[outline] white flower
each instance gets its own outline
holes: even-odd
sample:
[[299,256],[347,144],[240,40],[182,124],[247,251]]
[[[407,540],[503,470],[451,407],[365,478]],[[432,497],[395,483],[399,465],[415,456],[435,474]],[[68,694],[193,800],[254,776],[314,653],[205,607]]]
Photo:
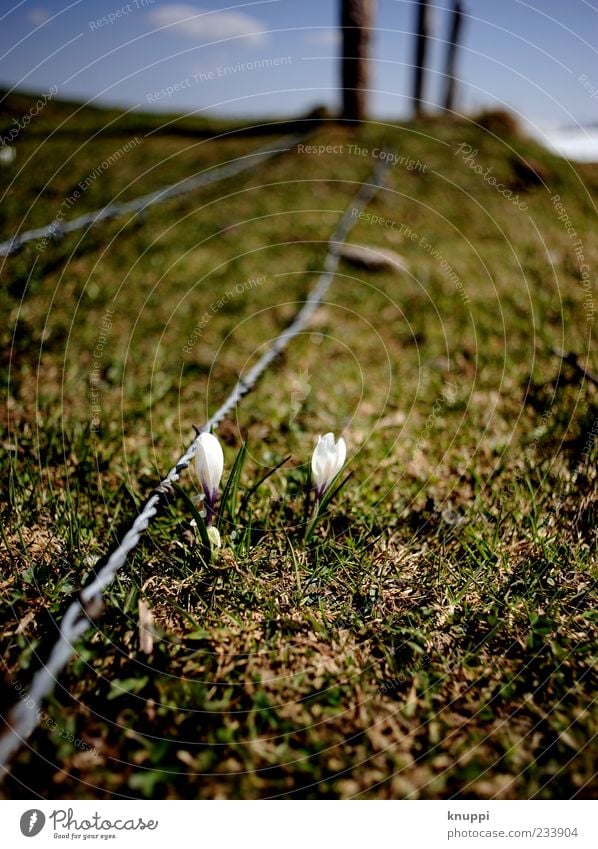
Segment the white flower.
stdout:
[[218,529],[212,525],[207,528],[207,532],[211,545],[213,551],[217,551],[221,546],[221,538]]
[[224,462],[223,451],[219,441],[212,433],[202,432],[198,439],[198,446],[195,459],[196,470],[205,494],[206,505],[209,518],[214,507],[223,471]]
[[335,444],[334,433],[328,433],[323,436],[318,436],[318,441],[313,453],[311,466],[313,483],[316,491],[316,497],[319,499],[343,466],[346,458],[346,445],[344,440],[341,436]]
[[5,145],[0,148],[0,164],[5,165],[9,165],[13,163],[16,157],[16,149],[13,147]]

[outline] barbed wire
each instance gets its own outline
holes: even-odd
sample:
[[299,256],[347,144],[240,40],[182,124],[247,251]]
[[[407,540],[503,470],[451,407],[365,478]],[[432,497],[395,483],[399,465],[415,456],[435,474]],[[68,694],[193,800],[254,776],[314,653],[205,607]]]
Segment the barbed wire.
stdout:
[[238,159],[214,167],[197,175],[168,185],[130,201],[110,204],[65,222],[56,219],[49,224],[17,234],[10,239],[0,243],[0,256],[9,256],[20,251],[24,245],[33,241],[50,239],[58,241],[68,234],[86,228],[90,228],[100,223],[130,214],[141,212],[156,204],[191,193],[197,189],[229,178],[255,167],[255,157],[263,157],[267,160],[288,151],[314,133],[310,131],[285,136]]
[[388,163],[381,163],[373,171],[369,182],[363,183],[350,205],[345,210],[329,241],[323,271],[291,323],[281,332],[244,377],[240,377],[224,402],[201,428],[196,428],[196,437],[151,495],[134,521],[93,581],[81,590],[77,599],[70,604],[61,622],[59,637],[49,654],[47,661],[34,675],[30,689],[6,716],[7,728],[0,737],[0,766],[5,767],[20,746],[32,733],[39,721],[41,701],[52,692],[57,676],[64,668],[74,653],[73,643],[81,637],[99,615],[103,606],[103,591],[109,586],[157,512],[160,502],[173,491],[172,484],[179,480],[181,472],[188,468],[197,450],[199,437],[202,432],[214,429],[248,392],[253,389],[270,364],[307,325],[312,315],[321,303],[331,283],[341,258],[337,249],[346,239],[349,233],[359,219],[359,214],[375,195],[383,184],[384,177],[389,168]]

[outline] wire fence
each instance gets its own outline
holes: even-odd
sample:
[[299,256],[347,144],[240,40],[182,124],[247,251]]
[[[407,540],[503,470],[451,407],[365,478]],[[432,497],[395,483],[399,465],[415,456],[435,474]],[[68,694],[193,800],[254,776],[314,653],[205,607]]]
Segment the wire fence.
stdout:
[[314,132],[310,131],[282,137],[272,144],[264,146],[240,158],[220,165],[196,175],[166,186],[127,202],[109,204],[100,209],[89,212],[65,222],[57,219],[42,227],[25,231],[0,244],[0,256],[9,256],[20,251],[27,243],[51,239],[57,242],[69,233],[96,226],[103,222],[127,215],[143,212],[152,206],[186,195],[198,189],[227,179],[255,167],[257,159],[264,161],[287,152],[310,136]]
[[140,512],[90,584],[83,588],[68,608],[61,622],[59,637],[49,654],[47,662],[35,673],[28,694],[11,709],[6,718],[7,728],[0,737],[0,766],[5,767],[24,741],[29,737],[39,722],[42,700],[52,692],[57,677],[67,664],[74,653],[74,642],[81,638],[101,612],[103,604],[103,591],[110,585],[158,511],[160,504],[172,491],[172,485],[189,466],[196,452],[200,433],[217,427],[247,393],[251,391],[269,366],[306,326],[328,291],[341,258],[338,250],[359,219],[359,214],[377,193],[383,184],[389,165],[381,162],[374,170],[368,182],[363,183],[358,192],[344,212],[329,241],[323,271],[291,323],[280,333],[244,377],[240,377],[225,401],[205,423],[201,428],[196,428],[197,435],[166,476],[154,490]]

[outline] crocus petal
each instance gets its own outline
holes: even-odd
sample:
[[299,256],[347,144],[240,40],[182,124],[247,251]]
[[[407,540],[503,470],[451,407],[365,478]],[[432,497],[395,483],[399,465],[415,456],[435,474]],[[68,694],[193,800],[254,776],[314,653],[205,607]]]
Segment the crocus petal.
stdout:
[[345,462],[347,450],[345,441],[343,437],[340,437],[337,443],[336,449],[337,451],[336,461],[337,465],[335,475],[341,470]]
[[212,502],[215,500],[223,471],[224,463],[223,451],[218,439],[212,433],[202,432],[199,437],[195,461],[197,473],[199,477],[207,499]]
[[212,550],[217,550],[222,546],[220,534],[218,530],[215,526],[212,525],[207,528],[207,534],[211,544]]
[[318,499],[343,467],[346,457],[346,445],[342,436],[335,445],[334,433],[329,433],[319,437],[312,456],[312,478]]

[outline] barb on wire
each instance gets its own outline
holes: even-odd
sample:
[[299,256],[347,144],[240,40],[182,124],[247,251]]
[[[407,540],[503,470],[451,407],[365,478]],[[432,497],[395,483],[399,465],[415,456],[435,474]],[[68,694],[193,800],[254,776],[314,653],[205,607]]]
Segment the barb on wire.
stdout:
[[553,347],[551,353],[572,367],[576,374],[593,386],[598,387],[598,375],[596,375],[580,362],[580,357],[576,353]]
[[55,241],[60,241],[66,234],[86,228],[90,228],[102,222],[129,214],[142,212],[151,206],[173,198],[180,197],[210,184],[224,180],[255,167],[257,157],[263,157],[267,160],[288,151],[314,132],[309,131],[305,133],[289,135],[279,139],[273,144],[266,145],[240,158],[224,164],[216,166],[200,174],[169,185],[127,202],[111,203],[100,209],[92,211],[65,222],[56,220],[42,227],[25,231],[0,244],[0,256],[8,256],[18,252],[29,242],[51,238]]
[[61,622],[59,639],[52,649],[46,662],[35,674],[28,695],[15,705],[6,719],[7,728],[0,737],[0,766],[5,767],[10,759],[35,728],[38,722],[41,701],[52,692],[56,678],[74,653],[73,643],[83,635],[102,608],[102,591],[109,586],[157,512],[161,501],[191,462],[197,450],[199,437],[202,432],[215,428],[246,394],[251,391],[270,364],[305,327],[325,296],[340,261],[338,246],[343,243],[359,218],[355,211],[361,212],[381,187],[388,165],[382,163],[376,167],[369,182],[363,184],[351,203],[344,212],[329,242],[323,271],[293,320],[276,338],[270,346],[244,376],[240,378],[224,402],[200,429],[194,426],[197,435],[167,475],[155,489],[132,524],[91,583],[84,587],[68,608]]

